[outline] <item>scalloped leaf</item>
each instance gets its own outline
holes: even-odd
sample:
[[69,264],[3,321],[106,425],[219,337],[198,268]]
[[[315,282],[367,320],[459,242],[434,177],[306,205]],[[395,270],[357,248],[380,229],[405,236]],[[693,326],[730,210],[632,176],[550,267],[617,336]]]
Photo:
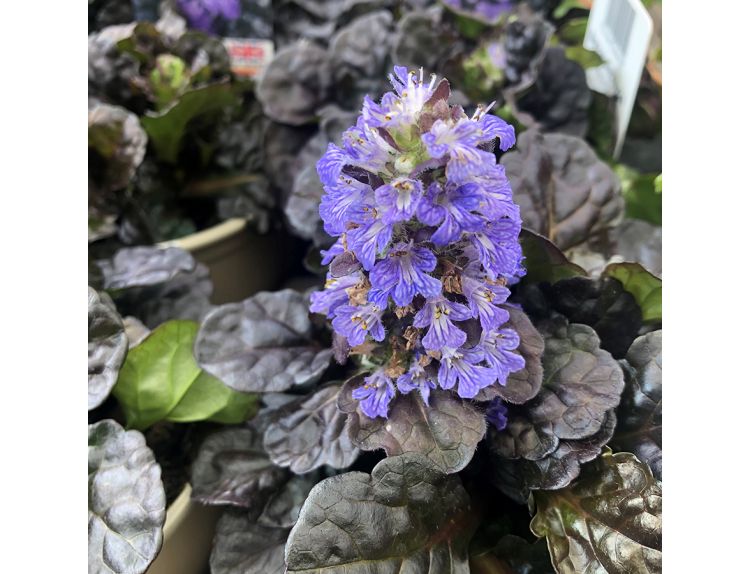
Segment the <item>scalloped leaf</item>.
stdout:
[[606,453],[595,462],[585,467],[584,471],[574,485],[567,489],[533,494],[537,511],[531,523],[531,529],[537,536],[546,537],[553,563],[559,574],[574,574],[582,572],[595,572],[605,574],[662,573],[662,490],[647,466],[630,453]]
[[321,349],[319,345],[311,340],[312,326],[308,314],[308,303],[301,293],[288,289],[276,292],[261,292],[241,302],[219,306],[208,314],[201,325],[195,344],[194,352],[199,365],[231,388],[243,392],[281,392],[294,386],[318,381],[332,359],[332,349]]
[[114,308],[114,305],[106,294],[98,294],[93,288],[88,287],[88,318],[89,322],[88,359],[89,382],[88,389],[88,410],[96,408],[108,397],[117,380],[118,374],[127,354],[128,348],[128,340],[122,320]]
[[324,480],[313,488],[288,539],[285,554],[288,574],[324,571],[331,574],[392,574],[396,572],[411,572],[469,574],[468,545],[476,527],[469,497],[457,476],[446,475],[421,454],[411,453],[385,459],[376,465],[371,474],[352,472]]
[[628,363],[624,367],[626,384],[621,403],[618,409],[618,425],[612,441],[613,448],[634,453],[641,461],[648,464],[657,480],[661,480],[662,472],[662,331],[658,330],[639,337],[632,345],[626,357]]
[[88,551],[89,572],[99,574],[139,574],[144,572],[159,552],[162,544],[166,499],[161,479],[161,470],[141,433],[137,431],[126,431],[115,421],[107,419],[89,426],[89,445],[88,449],[89,473],[89,492]]
[[463,469],[472,459],[478,444],[485,435],[486,425],[484,414],[470,403],[459,398],[453,393],[437,389],[430,392],[429,407],[425,405],[418,393],[399,395],[390,403],[388,419],[377,418],[371,419],[362,413],[358,401],[351,397],[352,391],[363,383],[363,374],[349,379],[340,390],[338,405],[341,411],[349,414],[347,425],[352,441],[360,448],[367,451],[384,449],[389,457],[408,453],[421,453],[445,473],[454,473]]
[[354,446],[346,430],[346,414],[340,412],[337,407],[337,397],[341,385],[335,384],[320,389],[285,406],[274,420],[265,430],[263,444],[271,459],[278,466],[287,467],[296,474],[303,474],[324,465],[334,468],[346,468],[354,462],[359,454],[359,449]]

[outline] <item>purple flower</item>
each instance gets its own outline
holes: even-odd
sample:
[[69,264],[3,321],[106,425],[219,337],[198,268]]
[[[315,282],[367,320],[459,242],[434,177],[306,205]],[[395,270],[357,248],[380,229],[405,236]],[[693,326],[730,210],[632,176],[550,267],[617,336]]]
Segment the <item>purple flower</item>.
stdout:
[[462,398],[474,398],[480,390],[492,384],[495,380],[493,373],[489,368],[479,365],[484,358],[483,353],[475,349],[469,350],[465,349],[445,348],[443,352],[438,375],[438,381],[442,389],[451,389],[458,384],[458,395]]
[[332,318],[336,308],[349,302],[349,297],[346,290],[356,285],[363,279],[363,275],[359,272],[344,277],[334,278],[329,273],[323,291],[316,291],[311,294],[311,301],[310,310],[315,313],[319,313],[326,314],[328,318]]
[[344,252],[345,248],[341,237],[327,250],[321,250],[320,253],[322,257],[321,265],[327,265],[338,255]]
[[503,404],[501,399],[495,397],[489,404],[485,414],[487,421],[495,427],[499,431],[504,430],[507,425],[507,415],[508,411],[507,407]]
[[339,235],[346,230],[346,224],[351,221],[357,212],[364,203],[372,204],[374,193],[371,186],[349,177],[340,174],[338,181],[334,184],[324,186],[326,193],[322,198],[319,210],[326,232],[333,236]]
[[400,243],[393,246],[386,257],[377,262],[371,271],[370,278],[373,288],[393,297],[394,302],[400,306],[405,306],[411,303],[417,292],[427,298],[440,296],[442,286],[440,281],[428,274],[436,268],[437,260],[434,254],[428,248],[415,246],[411,243]]
[[473,174],[482,173],[496,164],[495,155],[476,147],[485,139],[482,130],[480,123],[475,120],[464,117],[452,125],[444,120],[437,120],[432,126],[429,132],[421,136],[430,157],[438,159],[448,156],[449,160],[446,167],[446,175],[450,181],[464,181]]
[[479,343],[473,350],[484,354],[487,363],[494,373],[496,379],[501,385],[505,385],[509,374],[523,369],[525,365],[525,360],[520,354],[512,352],[521,344],[517,333],[511,329],[484,331]]
[[457,241],[464,231],[476,231],[481,229],[486,221],[479,215],[471,211],[479,207],[482,199],[479,186],[473,183],[457,186],[448,182],[444,190],[436,183],[432,183],[417,209],[417,215],[419,220],[426,225],[439,226],[432,236],[431,241],[437,245],[445,245]]
[[317,172],[321,181],[324,186],[333,186],[337,184],[344,166],[346,165],[347,157],[345,153],[337,146],[329,142],[327,150],[316,165]]
[[209,33],[214,31],[215,20],[219,17],[229,20],[236,20],[241,15],[241,9],[240,0],[177,0],[177,6],[179,10],[185,17],[190,27],[199,30]]
[[357,227],[347,232],[348,243],[351,250],[367,271],[371,270],[374,264],[378,253],[384,251],[390,242],[393,228],[392,224],[386,223],[379,214],[376,208],[371,205],[363,205],[352,217],[353,221],[357,223]]
[[346,337],[350,346],[354,347],[363,344],[368,333],[376,341],[382,341],[385,337],[385,331],[381,320],[383,309],[370,301],[362,305],[341,305],[334,310],[333,326],[336,332]]
[[421,342],[425,349],[432,350],[439,350],[445,347],[459,348],[466,340],[466,334],[452,322],[465,320],[471,317],[470,311],[462,304],[450,301],[441,295],[427,300],[421,310],[415,314],[413,325],[417,327],[429,327],[427,334],[423,337]]
[[408,221],[415,213],[424,191],[423,185],[420,181],[402,177],[393,179],[390,183],[380,186],[375,192],[375,196],[383,214],[383,220],[388,223],[395,223],[401,221]]
[[360,116],[355,127],[349,129],[343,135],[342,142],[346,153],[345,164],[361,168],[376,174],[386,171],[386,164],[392,161],[397,152],[390,143],[383,138],[375,127],[366,125],[364,118]]
[[490,280],[502,277],[509,279],[515,279],[524,275],[525,271],[522,266],[523,254],[518,238],[520,231],[520,222],[509,218],[505,218],[495,221],[487,221],[482,230],[472,232],[469,237],[471,244],[476,250],[477,256],[484,267]]
[[352,398],[360,401],[360,406],[364,414],[370,418],[382,417],[387,419],[389,403],[395,395],[395,389],[391,379],[380,369],[369,376],[364,378],[364,385],[352,391]]
[[419,391],[425,405],[429,407],[429,398],[431,389],[435,389],[436,385],[433,379],[433,375],[429,374],[423,363],[426,356],[422,355],[414,358],[408,372],[400,376],[397,380],[397,386],[399,391],[404,394],[411,392],[416,389]]
[[505,302],[510,294],[508,289],[499,285],[493,285],[464,274],[461,281],[462,285],[462,291],[468,302],[468,305],[473,317],[478,318],[484,331],[488,331],[499,327],[508,321],[509,316],[508,312],[496,306]]

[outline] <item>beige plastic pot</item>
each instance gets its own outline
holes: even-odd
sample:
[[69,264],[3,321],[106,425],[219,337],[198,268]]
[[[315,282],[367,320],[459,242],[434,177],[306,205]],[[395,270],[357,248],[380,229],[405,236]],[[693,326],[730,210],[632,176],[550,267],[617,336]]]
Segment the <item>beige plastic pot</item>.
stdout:
[[190,500],[191,490],[190,486],[186,485],[182,492],[168,508],[164,530],[164,538],[161,551],[145,574],[207,574],[209,560],[216,524],[221,513],[221,507],[206,506]]
[[180,239],[158,243],[162,247],[175,246],[189,251],[197,260],[208,267],[214,286],[212,301],[215,304],[240,301],[260,291],[276,289],[282,277],[284,266],[284,252],[281,235],[274,233],[260,234],[250,229],[244,219],[235,218]]

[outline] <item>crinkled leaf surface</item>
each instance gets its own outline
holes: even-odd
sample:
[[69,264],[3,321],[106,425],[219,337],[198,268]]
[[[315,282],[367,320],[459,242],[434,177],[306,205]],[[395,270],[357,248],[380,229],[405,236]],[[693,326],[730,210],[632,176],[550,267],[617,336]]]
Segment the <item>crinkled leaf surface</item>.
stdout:
[[259,525],[253,518],[252,514],[238,509],[226,509],[217,523],[213,548],[210,558],[211,574],[285,574],[284,556],[284,549],[290,529]]
[[585,324],[593,327],[601,341],[601,346],[618,359],[624,357],[642,325],[641,310],[636,300],[618,280],[606,276],[599,280],[578,277],[559,281],[551,287],[551,304],[555,311],[563,314],[572,322]]
[[273,493],[286,481],[288,474],[286,470],[273,465],[262,446],[262,433],[255,427],[235,427],[221,430],[209,436],[202,444],[191,470],[192,497],[205,504],[222,505],[231,505],[243,507],[262,507]]
[[101,296],[89,286],[88,291],[88,316],[89,324],[88,357],[89,384],[88,391],[88,410],[96,408],[108,397],[117,380],[119,371],[128,351],[128,340],[122,320],[105,294]]
[[182,272],[190,272],[195,268],[196,262],[190,253],[182,249],[174,247],[163,248],[147,246],[120,249],[111,260],[102,260],[97,262],[102,271],[104,279],[104,288],[109,289],[122,289],[126,288],[151,286],[166,282],[175,277]]
[[275,292],[261,292],[240,303],[232,303],[220,306],[208,314],[201,325],[195,345],[195,355],[199,364],[207,371],[217,377],[229,387],[242,392],[281,392],[295,385],[317,381],[329,364],[332,356],[332,349],[322,349],[311,340],[312,326],[308,314],[308,301],[299,293],[290,289]]
[[561,439],[579,439],[594,435],[602,425],[607,412],[618,406],[624,386],[624,377],[619,365],[610,354],[599,347],[599,338],[591,327],[575,323],[555,328],[545,340],[545,350],[543,358],[544,377],[542,389],[527,410],[534,422],[551,422],[554,434]]
[[596,156],[595,152],[581,138],[560,134],[542,134],[535,130],[528,130],[520,135],[515,151],[505,154],[501,160],[505,167],[513,189],[515,199],[524,215],[524,226],[549,238],[560,249],[564,250],[584,242],[592,235],[617,224],[623,213],[624,204],[618,179],[610,168]]
[[606,414],[601,427],[595,434],[580,440],[560,440],[556,449],[547,455],[537,460],[518,459],[514,460],[498,458],[493,459],[495,484],[507,495],[523,505],[527,499],[530,491],[541,490],[556,490],[567,486],[581,473],[581,465],[596,458],[612,436],[616,425],[616,417],[613,410]]
[[443,9],[437,5],[426,9],[409,12],[399,19],[394,36],[391,57],[393,61],[415,70],[421,66],[426,70],[439,72],[442,65],[453,55],[461,51],[464,47],[463,43],[455,28],[448,23],[442,21]]
[[304,474],[325,464],[335,468],[344,468],[350,466],[358,456],[359,451],[352,442],[346,430],[346,415],[338,410],[336,401],[340,386],[335,384],[323,388],[286,406],[278,418],[270,423],[264,434],[264,446],[274,464],[289,468],[293,473]]
[[312,241],[317,245],[323,245],[330,238],[323,229],[323,223],[319,213],[319,207],[324,191],[314,163],[303,168],[295,177],[292,192],[284,206],[284,211],[291,230],[298,236]]
[[643,321],[647,323],[660,322],[662,317],[662,281],[637,263],[626,263],[611,264],[603,271],[603,276],[615,278],[622,284],[623,288],[635,298],[642,312]]
[[615,449],[631,452],[648,465],[657,479],[661,480],[662,472],[662,331],[658,330],[639,337],[632,345],[626,357],[628,364],[624,366],[626,377],[626,385],[618,412],[618,424],[612,443]]
[[662,226],[654,226],[645,221],[634,219],[625,219],[620,225],[609,233],[609,238],[612,243],[612,252],[621,257],[626,261],[639,263],[659,278],[662,272]]
[[258,523],[265,526],[281,528],[290,528],[296,523],[301,509],[311,489],[320,481],[322,472],[314,472],[301,476],[293,476],[276,492],[270,497],[258,519]]
[[314,43],[303,39],[280,50],[266,69],[257,86],[257,95],[267,116],[278,122],[293,125],[299,125],[311,122],[314,118],[316,111],[326,99],[330,86],[330,58],[327,52]]
[[390,403],[388,419],[379,418],[371,419],[362,413],[357,401],[351,397],[352,391],[363,383],[363,376],[357,376],[346,382],[339,395],[339,409],[349,414],[348,424],[350,436],[355,444],[364,450],[384,449],[389,457],[406,453],[419,453],[425,456],[443,472],[454,473],[463,469],[471,460],[478,444],[485,434],[486,426],[484,414],[468,401],[461,400],[455,394],[437,389],[430,393],[429,407],[424,404],[420,395],[416,392],[398,396]]
[[385,459],[376,465],[371,474],[352,472],[324,480],[313,488],[287,541],[285,556],[288,572],[367,574],[390,574],[404,572],[469,574],[468,544],[476,526],[469,497],[456,476],[446,475],[421,454],[411,453]]
[[183,140],[190,123],[200,117],[206,121],[224,110],[233,107],[237,102],[237,97],[228,83],[217,83],[200,87],[187,91],[180,96],[176,103],[165,111],[155,115],[146,115],[141,118],[141,122],[160,160],[169,163],[176,163]]
[[144,572],[161,548],[166,500],[161,478],[161,471],[142,434],[136,431],[126,431],[114,421],[108,419],[89,426],[89,445],[88,452],[89,468],[88,493],[89,505],[89,574],[138,574]]
[[521,309],[509,305],[504,307],[510,316],[508,326],[517,332],[521,340],[517,351],[524,359],[525,363],[524,368],[509,375],[505,385],[494,384],[481,390],[475,398],[481,401],[499,397],[508,403],[519,404],[525,403],[536,395],[541,387],[542,381],[542,357],[544,350],[544,339]]
[[586,466],[580,478],[568,489],[533,494],[537,510],[530,527],[537,536],[546,537],[553,563],[559,574],[573,574],[584,572],[607,574],[660,573],[662,557],[662,490],[647,466],[630,453],[606,453],[595,462]]
[[522,281],[538,283],[543,282],[554,283],[558,280],[577,276],[585,276],[586,272],[583,268],[569,261],[563,253],[549,239],[530,230],[523,228],[519,238],[522,246],[524,257],[524,266],[527,272]]
[[255,396],[234,391],[204,371],[196,364],[192,351],[198,325],[191,321],[170,321],[160,326],[147,336],[143,342],[131,350],[120,372],[120,376],[113,392],[124,411],[129,427],[143,429],[160,420],[179,422],[207,420],[225,423],[237,423],[246,420],[258,401]]

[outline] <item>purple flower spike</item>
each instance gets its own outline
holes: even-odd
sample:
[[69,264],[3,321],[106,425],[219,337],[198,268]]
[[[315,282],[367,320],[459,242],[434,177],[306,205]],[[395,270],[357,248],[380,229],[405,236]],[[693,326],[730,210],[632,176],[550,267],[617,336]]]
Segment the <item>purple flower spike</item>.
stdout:
[[365,377],[363,386],[356,389],[352,392],[352,398],[359,400],[362,411],[367,417],[372,418],[380,417],[387,418],[389,405],[390,402],[395,395],[395,389],[391,379],[381,370],[378,370],[368,377]]
[[[324,264],[332,264],[324,290],[311,295],[311,311],[328,315],[339,342],[345,338],[361,367],[372,371],[355,395],[367,417],[387,417],[389,401],[398,393],[418,392],[428,407],[431,392],[437,385],[465,399],[474,398],[481,389],[495,383],[506,384],[509,374],[524,367],[524,358],[516,352],[519,336],[508,326],[509,314],[502,306],[510,295],[507,286],[515,284],[525,273],[519,237],[522,221],[504,168],[489,149],[490,142],[505,151],[515,143],[515,130],[499,117],[488,114],[493,105],[479,106],[470,118],[461,107],[448,104],[450,88],[447,82],[397,65],[389,77],[394,89],[378,99],[366,97],[357,124],[344,132],[341,146],[330,145],[316,166],[325,191],[319,209],[326,231],[338,241],[322,254]],[[494,16],[505,10],[506,2],[461,0],[460,4]],[[496,406],[498,426],[504,405]]]
[[400,243],[392,247],[388,255],[383,259],[377,262],[371,271],[370,278],[373,288],[393,297],[394,302],[400,306],[405,306],[411,303],[416,294],[420,294],[427,298],[439,296],[442,288],[441,282],[428,274],[435,269],[437,260],[434,254],[427,248],[414,246],[413,244]]
[[177,0],[177,6],[180,12],[184,15],[188,22],[190,27],[199,30],[209,33],[214,32],[214,25],[217,17],[222,17],[227,20],[236,20],[241,14],[241,9],[240,0]]

